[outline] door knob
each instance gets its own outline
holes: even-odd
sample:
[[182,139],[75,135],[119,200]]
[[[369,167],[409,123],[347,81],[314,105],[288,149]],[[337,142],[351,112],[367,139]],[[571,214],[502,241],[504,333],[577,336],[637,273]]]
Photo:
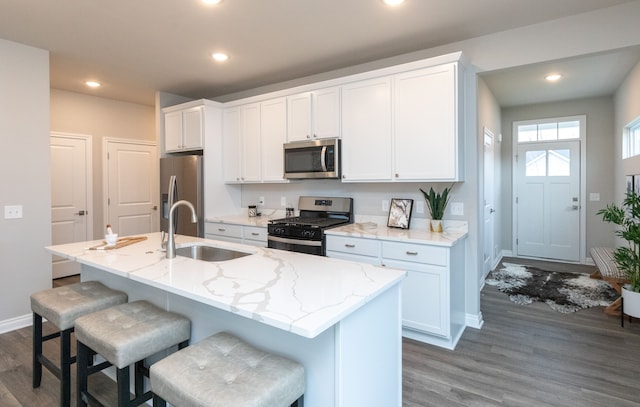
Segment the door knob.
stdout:
[[494,209],[490,209],[489,213],[493,213],[497,211]]
[[83,210],[80,211],[74,214],[76,215],[83,216],[87,213]]
[[155,204],[152,208],[154,211],[158,209],[158,206],[156,205]]

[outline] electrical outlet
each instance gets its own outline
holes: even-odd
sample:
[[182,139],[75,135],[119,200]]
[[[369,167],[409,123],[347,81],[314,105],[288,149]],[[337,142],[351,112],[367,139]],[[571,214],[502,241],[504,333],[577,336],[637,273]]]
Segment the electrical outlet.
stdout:
[[264,205],[265,201],[265,198],[262,196],[260,196],[259,199],[259,205]]
[[4,208],[4,218],[7,219],[18,219],[23,217],[23,206],[21,205],[6,205]]
[[416,203],[416,213],[419,214],[424,214],[425,206],[425,202],[424,202],[420,200]]
[[460,202],[452,202],[450,205],[451,211],[451,215],[459,216],[463,216],[464,214],[464,204]]
[[287,205],[287,201],[286,196],[281,196],[281,206],[286,207]]
[[389,201],[387,200],[382,200],[382,211],[386,212],[389,211]]

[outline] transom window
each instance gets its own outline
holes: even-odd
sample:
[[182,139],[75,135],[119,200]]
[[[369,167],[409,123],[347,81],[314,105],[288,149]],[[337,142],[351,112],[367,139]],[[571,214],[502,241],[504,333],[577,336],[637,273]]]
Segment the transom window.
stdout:
[[634,156],[640,155],[640,117],[639,117],[623,128],[623,158],[628,158]]
[[527,121],[517,125],[517,139],[519,143],[531,142],[550,141],[576,139],[580,139],[580,122],[577,118],[573,118],[566,120],[560,120],[554,119],[535,121]]

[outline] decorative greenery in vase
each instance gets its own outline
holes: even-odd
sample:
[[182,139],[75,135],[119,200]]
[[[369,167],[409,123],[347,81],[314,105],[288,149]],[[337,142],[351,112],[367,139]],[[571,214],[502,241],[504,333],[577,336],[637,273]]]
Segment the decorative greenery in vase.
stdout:
[[614,233],[627,242],[627,246],[618,247],[614,253],[614,260],[619,269],[627,274],[632,291],[640,293],[640,195],[632,191],[628,191],[621,207],[614,204],[607,205],[605,209],[598,211],[596,215],[602,215],[604,221],[618,225],[620,228]]
[[450,193],[454,185],[452,183],[451,186],[447,187],[440,193],[436,193],[432,186],[427,194],[421,187],[420,190],[424,196],[424,197],[431,215],[431,219],[435,221],[438,226],[434,226],[433,221],[431,227],[431,231],[442,232],[442,227],[441,223],[448,203],[450,198]]

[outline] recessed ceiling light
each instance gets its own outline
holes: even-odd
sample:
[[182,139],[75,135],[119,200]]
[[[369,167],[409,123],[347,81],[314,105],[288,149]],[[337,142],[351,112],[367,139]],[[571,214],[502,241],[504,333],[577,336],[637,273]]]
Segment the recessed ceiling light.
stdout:
[[224,53],[217,52],[212,54],[212,58],[217,61],[219,62],[223,62],[229,59],[229,57],[228,55]]
[[562,76],[561,74],[557,74],[553,73],[555,74],[550,74],[546,76],[545,77],[546,80],[552,82],[557,81],[562,78]]
[[390,6],[397,6],[403,3],[404,3],[405,0],[383,0],[383,3]]
[[100,85],[102,84],[96,81],[86,81],[85,83],[88,87],[95,88],[102,86]]
[[213,5],[218,4],[222,2],[222,0],[202,0],[202,2],[208,5]]

